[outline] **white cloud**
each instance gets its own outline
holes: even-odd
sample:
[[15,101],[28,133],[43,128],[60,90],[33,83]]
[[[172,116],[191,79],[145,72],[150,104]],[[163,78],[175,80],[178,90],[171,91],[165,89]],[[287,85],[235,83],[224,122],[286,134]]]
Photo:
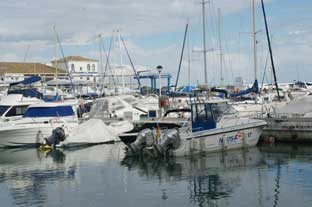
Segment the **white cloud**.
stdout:
[[[28,60],[46,62],[54,56],[54,40],[52,26],[55,25],[64,47],[65,55],[70,54],[83,55],[95,58],[99,58],[96,37],[100,32],[105,37],[110,36],[113,29],[121,28],[123,32],[131,57],[136,65],[145,65],[152,68],[159,64],[164,65],[165,71],[172,72],[175,77],[177,70],[181,48],[180,39],[161,47],[156,42],[147,47],[137,41],[138,37],[147,37],[150,41],[154,41],[153,37],[182,31],[187,17],[191,17],[191,21],[201,23],[201,9],[200,0],[104,0],[88,0],[57,0],[51,1],[29,0],[0,1],[0,11],[3,17],[0,21],[0,61],[22,61],[28,45],[30,45]],[[308,35],[310,32],[299,27],[287,28],[288,38],[277,38],[274,48],[277,64],[280,68],[298,62],[305,64],[312,64],[310,59],[312,37]],[[251,81],[253,77],[253,69],[250,51],[238,51],[231,42],[232,51],[227,51],[225,70],[225,74],[227,81],[238,75],[245,77]],[[252,6],[252,0],[214,0],[214,8],[220,7],[225,20],[228,14],[244,12]],[[195,84],[196,80],[203,81],[203,72],[202,53],[192,53],[192,79]],[[217,82],[220,78],[218,56],[216,51],[208,56],[209,80]],[[112,61],[119,62],[118,46],[112,52]],[[186,81],[186,72],[187,64],[184,60],[181,77]],[[123,55],[124,62],[128,63],[127,57]],[[191,48],[202,49],[195,45]],[[282,19],[278,22],[282,25]],[[232,57],[229,62],[228,56]],[[269,2],[274,0],[265,0]],[[299,44],[303,46],[295,46]]]
[[296,30],[292,31],[289,31],[288,34],[291,35],[300,35],[306,33],[306,31],[304,30]]

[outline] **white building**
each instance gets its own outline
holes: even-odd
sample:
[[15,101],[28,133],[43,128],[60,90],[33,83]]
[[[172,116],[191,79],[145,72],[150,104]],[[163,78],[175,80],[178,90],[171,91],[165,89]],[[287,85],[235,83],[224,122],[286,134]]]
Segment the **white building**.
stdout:
[[[95,83],[99,81],[99,77],[100,75],[98,69],[98,60],[91,59],[79,56],[69,56],[64,58],[51,61],[52,66],[58,68],[65,70],[67,70],[68,69],[74,80],[79,80],[86,81],[91,83]],[[67,68],[65,64],[65,63],[67,63]]]

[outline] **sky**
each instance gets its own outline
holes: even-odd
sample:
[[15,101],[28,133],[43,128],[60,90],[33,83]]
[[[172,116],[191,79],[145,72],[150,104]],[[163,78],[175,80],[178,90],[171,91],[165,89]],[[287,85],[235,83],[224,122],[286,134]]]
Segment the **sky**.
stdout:
[[[101,34],[104,47],[108,48],[113,31],[120,30],[134,65],[155,69],[157,65],[162,65],[165,73],[171,73],[175,82],[181,52],[185,26],[189,22],[188,36],[181,69],[179,84],[188,84],[188,59],[191,72],[190,80],[191,84],[204,83],[203,54],[202,16],[201,0],[66,0],[43,1],[39,0],[2,0],[0,4],[0,61],[29,62],[38,62],[47,63],[56,58],[61,58],[61,54],[55,39],[54,27],[60,39],[65,56],[76,55],[100,59],[98,34]],[[221,82],[221,67],[220,54],[222,53],[222,60],[224,84],[232,84],[236,76],[241,76],[248,82],[252,82],[255,77],[253,62],[252,17],[252,0],[210,0],[206,5],[206,47],[211,51],[207,52],[208,78],[208,84],[215,85]],[[264,0],[268,21],[277,76],[279,82],[290,82],[297,80],[312,81],[312,71],[310,67],[312,63],[312,16],[311,12],[312,0]],[[257,79],[261,81],[270,82],[272,78],[268,58],[268,52],[260,0],[256,0],[257,53],[258,67]],[[110,61],[115,64],[130,64],[123,47],[119,45],[118,37],[114,34],[114,38]],[[219,38],[222,46],[220,51]]]

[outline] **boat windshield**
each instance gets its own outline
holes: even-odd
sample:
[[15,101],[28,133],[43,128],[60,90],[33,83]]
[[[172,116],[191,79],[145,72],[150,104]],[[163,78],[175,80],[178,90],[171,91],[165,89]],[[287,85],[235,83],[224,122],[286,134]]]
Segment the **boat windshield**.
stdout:
[[132,104],[136,102],[137,100],[135,98],[131,97],[126,97],[124,98],[123,99],[123,100],[130,104]]
[[8,112],[7,112],[5,116],[8,117],[20,116],[24,114],[27,109],[28,105],[23,105],[25,106],[12,106]]
[[23,117],[57,117],[72,116],[75,114],[72,107],[70,106],[56,106],[54,107],[34,107],[28,108]]
[[0,106],[0,116],[2,116],[10,107],[11,106]]
[[216,118],[216,120],[219,120],[220,119],[222,115],[231,115],[236,113],[235,109],[227,103],[225,102],[223,103],[211,104],[211,108]]

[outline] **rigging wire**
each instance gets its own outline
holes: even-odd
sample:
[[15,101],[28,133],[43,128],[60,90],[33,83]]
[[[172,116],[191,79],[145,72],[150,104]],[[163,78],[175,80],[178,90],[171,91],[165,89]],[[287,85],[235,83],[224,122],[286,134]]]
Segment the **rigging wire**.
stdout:
[[58,42],[59,48],[61,52],[62,57],[64,61],[65,66],[69,77],[72,88],[75,93],[75,89],[72,79],[71,72],[69,70],[67,61],[65,57],[63,49],[61,43],[59,36],[55,28],[55,25],[53,25],[53,29],[57,42]]
[[269,55],[269,51],[268,51],[265,62],[264,70],[260,89],[260,95],[261,93],[263,88],[264,82],[265,77],[267,80],[266,72],[268,64]]
[[130,56],[124,40],[122,36],[121,35],[120,33],[120,38],[122,42],[126,53],[128,58],[131,65],[136,78],[137,79],[140,92],[141,93],[143,93],[140,81],[140,79],[137,73],[131,58]]
[[103,93],[105,80],[106,74],[108,69],[110,70],[114,86],[115,86],[115,93],[116,91],[116,84],[114,76],[111,68],[110,61],[109,62],[111,52],[114,35],[114,30],[113,33],[111,37],[108,53],[108,55],[106,52],[104,43],[102,38],[100,36],[100,51],[102,51],[103,49],[105,56],[106,60],[105,67],[103,72],[102,81],[103,81],[102,84],[101,91],[100,89],[101,94]]

